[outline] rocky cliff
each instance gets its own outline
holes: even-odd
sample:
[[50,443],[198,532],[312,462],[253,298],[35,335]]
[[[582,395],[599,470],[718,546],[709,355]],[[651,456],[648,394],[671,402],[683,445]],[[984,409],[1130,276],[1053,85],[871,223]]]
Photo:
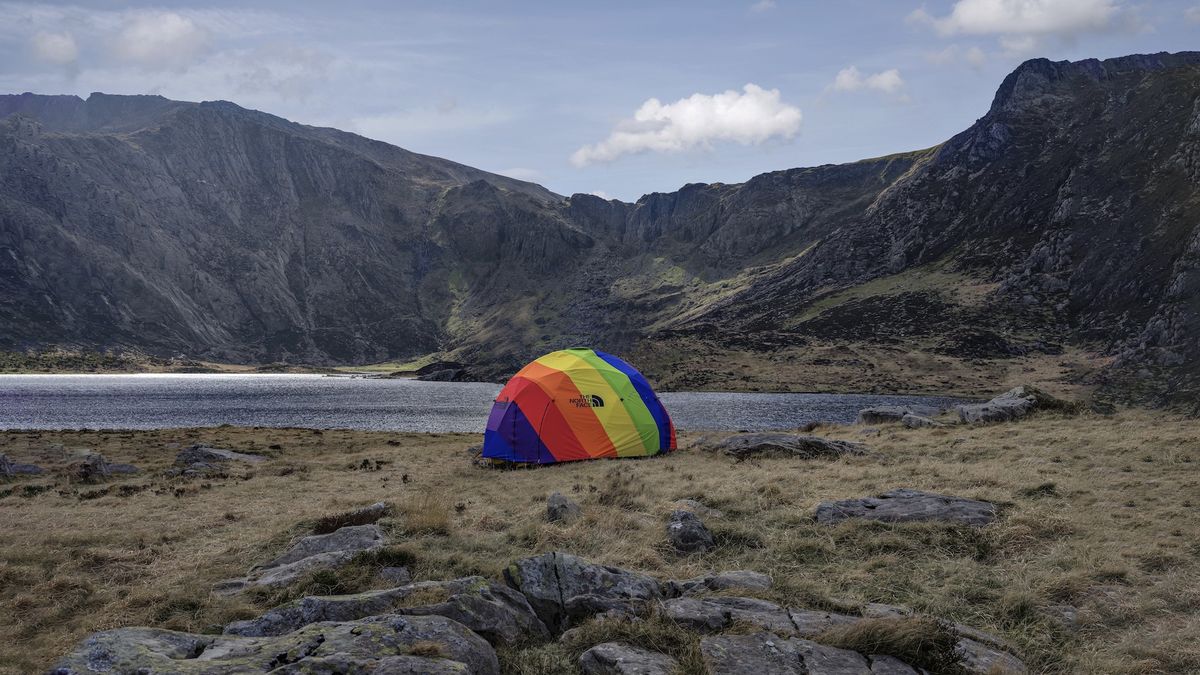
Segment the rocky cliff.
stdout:
[[[542,188],[333,130],[308,127],[223,102],[187,103],[149,97],[0,95],[0,349],[50,344],[140,349],[235,361],[368,362],[441,351],[497,377],[545,349],[584,343],[635,352],[666,386],[806,388],[827,386],[802,374],[827,369],[865,389],[960,389],[986,381],[1000,364],[1014,371],[1054,366],[1062,377],[1097,383],[1159,403],[1200,400],[1200,53],[1180,53],[1073,62],[1027,61],[1005,79],[987,113],[963,133],[932,149],[847,164],[768,173],[739,185],[694,184],[630,204],[581,194],[564,199]],[[716,360],[743,361],[745,372],[700,372]],[[940,369],[959,372],[961,379],[912,379]]]

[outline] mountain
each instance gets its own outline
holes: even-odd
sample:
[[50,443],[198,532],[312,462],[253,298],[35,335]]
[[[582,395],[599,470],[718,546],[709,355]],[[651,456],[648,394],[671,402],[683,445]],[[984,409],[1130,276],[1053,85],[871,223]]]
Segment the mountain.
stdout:
[[583,194],[564,198],[539,187],[330,129],[307,127],[225,102],[187,103],[146,96],[0,96],[0,349],[52,345],[117,348],[244,362],[363,363],[431,354],[469,363],[476,374],[498,378],[546,349],[588,343],[632,354],[664,387],[973,392],[1019,378],[1102,386],[1107,393],[1160,404],[1200,399],[1200,52],[1070,62],[1026,61],[1004,80],[989,111],[970,128],[935,148],[852,163],[767,173],[739,185],[695,184],[628,203]]

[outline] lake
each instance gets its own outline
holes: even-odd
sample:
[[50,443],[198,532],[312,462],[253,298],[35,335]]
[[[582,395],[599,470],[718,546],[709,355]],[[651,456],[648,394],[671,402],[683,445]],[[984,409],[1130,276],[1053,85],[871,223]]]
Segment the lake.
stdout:
[[[448,383],[285,374],[132,374],[128,375],[0,375],[0,429],[141,429],[215,426],[220,425],[321,428],[427,432],[481,432],[499,385],[487,383]],[[679,430],[762,430],[794,428],[813,421],[851,423],[859,410],[872,405],[917,403],[949,408],[963,399],[909,396],[693,392],[664,392],[660,396]]]

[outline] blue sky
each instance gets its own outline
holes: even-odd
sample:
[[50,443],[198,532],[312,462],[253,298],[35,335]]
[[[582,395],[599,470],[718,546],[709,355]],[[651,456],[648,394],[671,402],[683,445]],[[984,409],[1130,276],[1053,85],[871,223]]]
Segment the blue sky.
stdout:
[[995,0],[802,2],[785,0],[657,3],[643,2],[576,3],[210,2],[37,4],[0,2],[0,91],[11,93],[156,93],[182,100],[225,99],[305,123],[338,127],[419,151],[541,183],[558,193],[593,192],[630,201],[647,192],[673,190],[688,182],[739,182],[764,171],[847,161],[936,145],[984,114],[1002,77],[1027,58],[1075,59],[1200,48],[1200,0],[1170,2],[1107,0]]

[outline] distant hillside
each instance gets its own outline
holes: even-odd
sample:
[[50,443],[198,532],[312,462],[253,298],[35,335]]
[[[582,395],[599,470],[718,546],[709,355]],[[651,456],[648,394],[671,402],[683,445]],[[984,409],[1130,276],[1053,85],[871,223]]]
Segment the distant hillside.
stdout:
[[1157,403],[1200,401],[1200,53],[1180,53],[1069,62],[1027,61],[1004,80],[989,111],[969,129],[932,149],[848,164],[768,173],[740,185],[696,184],[630,204],[582,194],[563,199],[543,188],[337,131],[303,126],[224,102],[184,103],[148,96],[0,96],[0,349],[50,345],[136,349],[163,355],[250,362],[366,363],[439,352],[494,378],[550,348],[592,343],[632,354],[663,386],[683,388],[974,391],[1021,379],[1106,386],[1105,392]]

